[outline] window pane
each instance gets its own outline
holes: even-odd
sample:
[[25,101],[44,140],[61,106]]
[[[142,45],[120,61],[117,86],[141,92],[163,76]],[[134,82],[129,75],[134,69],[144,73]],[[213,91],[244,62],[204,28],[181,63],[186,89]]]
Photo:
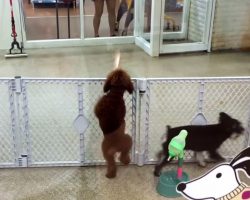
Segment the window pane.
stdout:
[[23,0],[24,11],[26,31],[27,40],[34,40],[53,39],[80,38],[80,28],[79,5],[79,0]]
[[[99,36],[100,37],[120,36],[133,35],[134,23],[134,0],[85,0],[84,9],[84,34],[86,38],[95,37]],[[110,12],[109,14],[108,9]]]

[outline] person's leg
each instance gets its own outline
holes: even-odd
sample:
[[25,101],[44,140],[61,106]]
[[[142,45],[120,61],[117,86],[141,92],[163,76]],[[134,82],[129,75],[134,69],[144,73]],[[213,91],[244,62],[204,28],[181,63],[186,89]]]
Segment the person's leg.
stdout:
[[110,30],[110,36],[115,36],[115,26],[116,18],[115,11],[116,1],[114,0],[106,0],[106,2],[108,13],[109,24]]
[[99,29],[101,18],[103,11],[104,4],[104,0],[94,0],[95,8],[95,13],[93,21],[94,31],[95,37],[99,37]]
[[123,32],[122,33],[123,36],[127,35],[127,33],[129,25],[134,18],[134,2],[133,0],[130,8],[129,8],[126,18]]
[[122,0],[119,6],[117,17],[117,20],[115,21],[120,22],[121,19],[124,14],[125,13],[126,13],[128,9],[127,5],[126,0]]

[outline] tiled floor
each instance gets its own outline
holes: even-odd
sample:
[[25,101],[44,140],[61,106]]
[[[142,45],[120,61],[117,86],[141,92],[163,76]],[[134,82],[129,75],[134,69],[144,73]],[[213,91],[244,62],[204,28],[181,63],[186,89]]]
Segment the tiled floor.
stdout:
[[30,49],[25,51],[29,54],[28,58],[5,59],[4,55],[8,51],[0,51],[0,77],[12,77],[18,75],[32,77],[105,77],[108,72],[113,68],[114,54],[118,48],[121,52],[121,58],[120,65],[130,73],[132,77],[209,77],[214,76],[218,77],[233,76],[250,76],[250,52],[231,52],[195,53],[183,54],[165,55],[153,58],[147,55],[144,51],[132,44],[130,45],[101,46],[93,47],[76,47],[62,48],[40,49]]
[[[133,200],[164,200],[166,198],[159,195],[156,191],[156,187],[158,182],[158,178],[155,178],[152,173],[153,169],[152,165],[141,167],[131,165],[127,167],[121,166],[119,167],[118,176],[112,180],[105,178],[105,167],[71,167],[49,168],[12,169],[0,169],[0,194],[1,200],[86,200]],[[187,172],[191,179],[195,178],[205,173],[215,165],[210,164],[205,168],[201,168],[194,164],[184,164],[184,171]],[[250,184],[250,182],[243,173],[240,174],[241,180],[247,184]],[[176,165],[172,164],[165,168],[166,171],[176,168]],[[184,199],[183,197],[180,197],[175,200]]]

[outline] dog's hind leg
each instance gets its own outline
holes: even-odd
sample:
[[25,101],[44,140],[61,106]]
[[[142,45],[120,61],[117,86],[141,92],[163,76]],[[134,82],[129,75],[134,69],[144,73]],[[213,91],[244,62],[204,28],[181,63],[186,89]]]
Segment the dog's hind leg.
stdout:
[[120,156],[119,158],[120,162],[126,165],[128,165],[130,162],[131,161],[129,153],[132,146],[132,139],[129,135],[125,134],[123,137],[122,142],[121,146],[120,144],[121,152]]
[[108,178],[112,178],[116,177],[116,173],[117,169],[115,161],[115,155],[116,151],[115,149],[111,147],[111,148],[106,151],[103,151],[103,154],[105,159],[107,163],[107,170],[106,177]]
[[128,165],[130,162],[130,158],[129,151],[125,152],[126,151],[122,152],[121,153],[119,159],[121,163],[125,164],[123,165]]
[[169,157],[168,153],[167,155],[165,155],[163,159],[159,164],[155,166],[154,173],[155,176],[160,176],[161,171],[164,166],[173,159],[172,157],[169,161],[168,159]]

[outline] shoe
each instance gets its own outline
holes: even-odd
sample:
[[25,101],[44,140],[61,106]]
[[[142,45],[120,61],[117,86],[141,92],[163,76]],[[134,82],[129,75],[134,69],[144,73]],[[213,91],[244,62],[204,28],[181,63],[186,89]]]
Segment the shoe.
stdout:
[[118,33],[119,29],[119,22],[116,22],[115,25],[115,31],[117,31]]
[[127,36],[127,31],[125,30],[122,31],[122,36]]

